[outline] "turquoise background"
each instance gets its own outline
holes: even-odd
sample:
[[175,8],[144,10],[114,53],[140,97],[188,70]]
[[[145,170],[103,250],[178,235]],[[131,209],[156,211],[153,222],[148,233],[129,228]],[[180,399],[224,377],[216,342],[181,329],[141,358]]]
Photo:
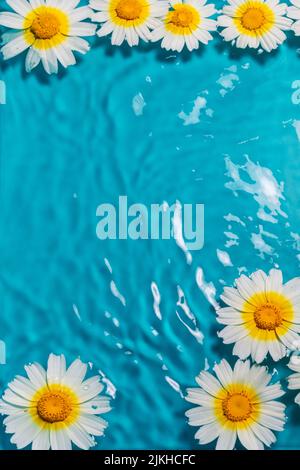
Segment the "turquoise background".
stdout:
[[[183,412],[191,406],[181,398],[200,370],[223,357],[234,363],[231,346],[224,346],[217,336],[218,327],[213,307],[196,281],[196,269],[201,269],[209,289],[214,289],[217,303],[224,285],[231,285],[240,272],[248,274],[259,268],[266,270],[276,266],[283,270],[285,281],[299,274],[300,248],[300,173],[299,169],[300,89],[294,82],[299,79],[299,54],[300,40],[289,34],[289,40],[274,53],[266,54],[236,50],[216,36],[212,43],[192,53],[176,54],[161,50],[159,44],[112,48],[108,38],[92,39],[93,47],[87,55],[79,58],[77,65],[49,78],[40,68],[28,75],[24,71],[24,55],[1,65],[1,79],[6,82],[7,103],[0,106],[1,144],[1,205],[0,338],[6,343],[6,365],[0,365],[1,393],[14,375],[22,373],[25,362],[38,361],[45,365],[50,352],[65,354],[69,362],[78,356],[91,364],[91,374],[100,370],[117,390],[105,437],[98,440],[98,449],[182,449],[199,448],[193,436],[197,429],[188,426]],[[120,195],[127,195],[130,203],[201,203],[205,205],[205,247],[192,253],[193,262],[189,265],[183,252],[174,241],[99,240],[96,236],[96,207],[103,202],[116,203]],[[288,421],[285,432],[278,434],[277,449],[300,448],[300,408],[292,402],[296,393],[288,393],[283,399],[288,405]],[[206,108],[200,110],[199,121],[188,125],[177,115],[182,111],[189,115],[198,96],[207,99]],[[151,282],[157,283],[161,298],[161,320],[154,314]],[[177,286],[181,287],[196,323],[189,319],[178,304]],[[287,359],[277,364],[269,363],[271,373],[276,368],[282,378],[288,376]],[[135,114],[132,101],[140,93],[146,105]],[[112,280],[126,300],[125,306],[111,293]],[[13,448],[2,429],[0,440],[1,449]],[[204,334],[203,345],[191,333],[196,327]],[[104,263],[105,258],[110,262],[112,274]]]

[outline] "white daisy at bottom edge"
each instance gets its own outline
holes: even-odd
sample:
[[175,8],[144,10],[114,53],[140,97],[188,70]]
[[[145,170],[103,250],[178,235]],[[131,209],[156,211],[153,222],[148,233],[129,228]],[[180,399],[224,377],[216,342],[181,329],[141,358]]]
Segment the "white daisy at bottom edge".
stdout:
[[194,436],[200,444],[204,445],[216,440],[216,450],[233,450],[238,440],[247,450],[264,450],[264,445],[269,446],[277,441],[273,431],[282,431],[286,420],[285,415],[285,405],[277,401],[284,393],[279,382],[270,385],[272,376],[267,372],[267,368],[263,366],[251,365],[249,360],[244,362],[238,359],[233,369],[225,359],[214,366],[215,375],[203,370],[195,379],[200,388],[187,388],[186,401],[198,405],[186,412],[190,425],[200,427]]
[[1,50],[4,60],[10,59],[26,51],[25,68],[28,73],[41,63],[48,74],[57,73],[59,63],[65,68],[76,63],[74,52],[84,54],[90,50],[89,43],[81,37],[95,35],[96,25],[82,20],[89,19],[93,11],[87,6],[76,8],[80,0],[65,1],[47,0],[46,4],[44,0],[22,0],[12,1],[7,2],[15,12],[6,11],[0,13],[0,24],[14,31],[2,34],[2,46]]
[[7,415],[3,422],[6,428],[6,433],[12,434],[11,443],[16,445],[18,449],[23,449],[32,443],[32,450],[71,450],[73,442],[78,448],[86,450],[96,445],[94,436],[102,436],[107,425],[106,421],[98,415],[106,413],[111,409],[109,396],[99,396],[104,387],[100,380],[100,375],[85,379],[87,365],[77,358],[67,369],[64,355],[57,356],[49,354],[47,370],[37,363],[24,366],[28,377],[16,376],[5,391],[0,402],[0,414]]

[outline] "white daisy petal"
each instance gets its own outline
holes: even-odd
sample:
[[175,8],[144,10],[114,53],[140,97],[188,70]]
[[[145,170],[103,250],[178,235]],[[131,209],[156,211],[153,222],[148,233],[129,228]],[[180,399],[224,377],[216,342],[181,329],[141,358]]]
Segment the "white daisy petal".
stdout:
[[238,429],[237,431],[238,437],[240,441],[245,448],[249,450],[263,450],[264,448],[263,444],[262,443],[257,437],[254,433],[251,428],[247,428],[243,429]]
[[230,366],[227,361],[224,358],[220,363],[215,365],[214,368],[213,368],[216,374],[218,379],[223,386],[225,389],[229,383],[232,383],[233,377],[233,372]]
[[283,281],[282,277],[282,273],[280,270],[276,269],[272,269],[269,274],[269,275],[266,280],[266,291],[271,291],[281,292],[282,288]]
[[274,361],[277,361],[283,358],[286,354],[286,349],[285,347],[281,342],[277,341],[272,341],[268,343],[268,348],[271,356]]
[[184,398],[188,401],[195,404],[208,407],[212,405],[212,402],[213,398],[210,394],[199,388],[188,388],[187,391],[188,395]]
[[49,450],[50,448],[50,435],[49,430],[46,430],[42,429],[35,437],[33,440],[32,445],[32,450]]
[[236,442],[237,436],[237,432],[234,430],[229,429],[225,429],[220,433],[216,446],[216,450],[232,450],[234,447]]
[[100,383],[100,378],[99,376],[95,376],[91,378],[84,381],[80,384],[80,387],[76,388],[77,393],[81,403],[85,402],[92,399],[98,395],[99,394],[100,394],[104,387],[102,383]]
[[234,346],[233,351],[233,355],[237,355],[240,359],[244,360],[248,358],[251,353],[251,349],[252,343],[250,337],[246,337],[242,339],[237,341]]
[[195,435],[195,439],[199,440],[199,444],[203,445],[207,444],[213,441],[219,436],[220,432],[220,428],[217,422],[212,422],[212,423],[201,426]]
[[79,419],[79,424],[86,432],[95,436],[99,436],[103,435],[104,431],[106,428],[108,424],[105,420],[97,416],[91,415],[81,415]]
[[31,47],[28,51],[26,58],[25,65],[26,72],[30,72],[33,69],[39,64],[41,59],[40,56],[37,51],[32,48]]
[[76,423],[74,423],[74,424],[67,428],[66,427],[66,432],[70,439],[74,442],[76,446],[83,450],[87,450],[91,447],[93,447],[95,443],[92,437],[80,426]]
[[284,389],[283,391],[280,385],[281,384],[275,384],[265,387],[260,393],[260,400],[262,401],[266,401],[273,400],[282,396],[285,394]]
[[77,359],[69,366],[63,378],[62,379],[62,383],[66,385],[74,387],[79,386],[82,382],[86,374],[87,370],[87,364],[83,363],[81,360]]
[[88,401],[81,404],[80,407],[83,413],[88,414],[103,414],[108,412],[111,410],[110,399],[107,397],[102,396]]
[[251,426],[252,430],[255,434],[258,439],[263,442],[266,446],[270,446],[272,444],[276,442],[276,438],[273,432],[269,429],[264,426],[263,426],[256,422],[253,422]]
[[6,0],[6,3],[16,12],[20,15],[24,17],[30,12],[32,8],[30,4],[25,0]]
[[15,29],[23,29],[24,22],[24,18],[21,16],[15,13],[7,12],[1,12],[0,15],[0,25]]
[[54,450],[72,450],[71,440],[67,433],[65,429],[60,429],[58,428],[54,425],[52,425],[50,431],[50,441],[51,449]]
[[30,44],[26,42],[23,35],[19,36],[18,36],[14,39],[6,44],[1,48],[1,52],[2,52],[4,60],[7,60],[12,58],[21,53],[30,47]]
[[47,380],[48,384],[57,383],[61,383],[61,382],[64,377],[66,373],[66,363],[64,355],[57,356],[51,353],[48,359],[47,374]]
[[186,411],[185,415],[187,416],[189,420],[189,424],[192,426],[199,426],[215,422],[216,418],[214,413],[212,409],[203,407],[196,407]]
[[202,371],[196,378],[196,381],[201,388],[202,388],[208,393],[213,396],[219,395],[218,394],[221,388],[221,385],[219,381],[212,375],[206,371]]

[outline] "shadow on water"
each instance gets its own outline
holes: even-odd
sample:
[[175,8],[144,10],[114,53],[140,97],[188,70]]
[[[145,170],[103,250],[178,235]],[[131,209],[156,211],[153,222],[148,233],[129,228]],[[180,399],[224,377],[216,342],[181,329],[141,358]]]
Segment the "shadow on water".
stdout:
[[[158,61],[162,63],[170,63],[179,61],[186,64],[196,57],[201,59],[207,52],[207,46],[199,43],[199,48],[191,52],[185,47],[182,52],[173,51],[169,51],[162,49],[159,42],[154,43],[141,41],[137,47],[131,47],[125,42],[120,46],[113,46],[108,38],[95,37],[91,45],[92,49],[102,48],[106,57],[116,57],[121,55],[124,59],[128,59],[134,56],[138,56],[141,54],[154,53]],[[214,39],[208,46],[213,47],[217,53],[221,55],[226,54],[230,60],[239,61],[247,59],[252,59],[259,64],[263,66],[269,61],[280,55],[280,47],[268,53],[264,51],[259,54],[257,49],[243,49],[235,47],[231,42],[226,42],[219,36],[215,36]],[[22,60],[17,56],[7,61],[0,60],[0,71],[3,72],[21,62],[20,68],[20,72],[22,79],[27,80],[29,75],[24,69],[25,54],[21,54]],[[44,85],[49,85],[50,76],[45,73],[41,64],[34,70],[38,81]],[[289,49],[300,49],[300,38],[294,35],[287,38],[286,43]],[[69,72],[60,65],[57,75],[58,80],[64,79]],[[76,65],[80,64],[87,59],[79,54],[76,54]]]
[[291,49],[293,49],[297,51],[298,58],[300,58],[300,53],[298,52],[300,49],[300,37],[298,36],[292,35],[294,36],[288,36],[287,40],[286,41],[287,46]]
[[220,54],[228,53],[227,54],[230,60],[239,61],[247,59],[251,59],[255,61],[260,65],[265,65],[269,61],[273,59],[279,54],[279,48],[270,52],[263,51],[262,53],[258,53],[258,49],[252,49],[248,48],[244,49],[238,48],[234,46],[229,42],[223,41],[221,37],[215,38],[214,43],[214,47],[216,51]]

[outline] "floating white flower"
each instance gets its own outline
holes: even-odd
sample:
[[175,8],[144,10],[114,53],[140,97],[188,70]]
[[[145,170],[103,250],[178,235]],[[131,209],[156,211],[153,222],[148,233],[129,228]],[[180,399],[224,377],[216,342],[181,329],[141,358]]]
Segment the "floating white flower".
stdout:
[[[290,375],[288,378],[288,388],[292,390],[296,390],[300,391],[300,359],[299,355],[295,355],[295,356],[292,355],[289,363],[288,366],[291,370],[295,372],[295,373]],[[300,404],[300,392],[296,395],[295,400],[295,401],[299,406]]]
[[189,51],[199,48],[199,43],[207,44],[213,38],[209,31],[216,31],[216,20],[208,19],[216,12],[214,4],[206,4],[206,0],[170,0],[170,9],[162,21],[162,23],[155,28],[152,34],[152,40],[157,41],[162,39],[161,47],[167,50],[171,50],[181,52],[185,45]]
[[275,362],[286,355],[287,349],[294,350],[299,346],[300,318],[300,278],[295,278],[283,285],[282,274],[280,270],[272,269],[268,275],[260,270],[252,274],[249,278],[243,275],[236,281],[236,288],[226,287],[221,298],[229,307],[221,308],[217,311],[219,323],[227,325],[219,334],[225,344],[235,343],[233,353],[241,359],[246,359],[250,354],[257,363],[262,362],[269,352]]
[[284,30],[289,30],[292,23],[289,19],[285,17],[287,5],[283,3],[279,3],[279,0],[228,0],[228,4],[223,7],[223,15],[219,16],[218,21],[218,25],[225,28],[220,33],[226,41],[235,41],[236,46],[240,48],[247,48],[245,47],[256,48],[261,47],[268,52],[278,47],[278,45],[285,41],[286,37]]
[[38,363],[24,366],[28,377],[18,376],[9,384],[0,403],[0,414],[8,415],[4,420],[7,433],[12,434],[11,442],[21,449],[32,443],[32,450],[71,450],[72,442],[81,449],[88,449],[95,445],[94,436],[101,436],[108,423],[97,415],[110,411],[109,397],[98,396],[103,389],[99,375],[84,380],[88,366],[77,359],[67,369],[64,355],[56,356],[50,353],[47,371]]
[[188,388],[186,400],[199,406],[186,411],[190,426],[201,426],[195,435],[200,444],[207,444],[217,439],[216,449],[232,450],[238,439],[245,448],[251,450],[262,450],[264,445],[269,446],[276,441],[275,434],[270,430],[282,431],[285,423],[285,405],[275,400],[284,394],[279,383],[269,385],[272,376],[267,373],[267,368],[260,366],[250,366],[250,361],[245,362],[238,360],[235,365],[233,370],[225,359],[213,368],[218,378],[203,370],[196,379],[200,388]]
[[291,4],[292,2],[293,6],[288,7],[287,12],[288,17],[293,19],[296,20],[293,24],[291,28],[295,33],[298,37],[300,34],[300,0],[291,0]]
[[76,63],[73,51],[77,51],[84,54],[89,50],[89,43],[80,36],[91,36],[95,34],[96,26],[90,23],[81,21],[91,16],[91,11],[87,6],[76,8],[80,0],[70,0],[66,1],[60,0],[6,0],[7,4],[16,12],[0,12],[0,25],[17,30],[3,35],[4,45],[1,49],[4,59],[9,59],[28,49],[25,65],[28,73],[41,62],[47,74],[58,73],[58,62],[67,67]]
[[112,34],[111,39],[111,44],[119,46],[125,41],[131,46],[135,46],[139,44],[139,38],[148,41],[151,37],[150,30],[160,24],[159,18],[163,16],[167,10],[168,6],[167,2],[163,0],[90,0],[90,8],[100,11],[92,15],[92,20],[98,22],[103,23],[97,33],[100,37]]

